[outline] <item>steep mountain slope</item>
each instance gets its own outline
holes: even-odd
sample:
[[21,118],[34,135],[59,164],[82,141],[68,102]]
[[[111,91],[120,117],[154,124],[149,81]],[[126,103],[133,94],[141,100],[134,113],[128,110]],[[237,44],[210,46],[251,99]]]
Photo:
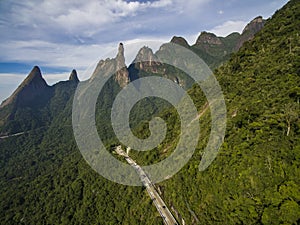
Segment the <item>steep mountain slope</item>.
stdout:
[[36,66],[35,66],[24,81],[22,83],[10,97],[1,104],[1,108],[5,107],[7,105],[15,103],[16,107],[21,106],[34,102],[36,103],[41,94],[49,92],[49,87],[43,78],[40,69]]
[[[245,44],[238,53],[234,54],[230,61],[217,70],[216,75],[222,87],[227,103],[228,114],[227,131],[225,141],[216,159],[207,171],[199,172],[198,167],[202,152],[205,146],[209,131],[205,126],[209,125],[209,114],[205,113],[201,121],[203,125],[201,136],[204,140],[199,142],[198,150],[189,164],[174,177],[160,185],[165,197],[169,202],[185,220],[187,224],[299,224],[300,220],[300,128],[300,107],[299,103],[300,95],[300,40],[299,33],[300,1],[292,0],[282,9],[273,16],[251,42]],[[158,149],[159,153],[152,157],[153,161],[157,161],[157,156],[163,157],[165,149]],[[199,89],[195,88],[191,91],[192,96],[197,93]]]

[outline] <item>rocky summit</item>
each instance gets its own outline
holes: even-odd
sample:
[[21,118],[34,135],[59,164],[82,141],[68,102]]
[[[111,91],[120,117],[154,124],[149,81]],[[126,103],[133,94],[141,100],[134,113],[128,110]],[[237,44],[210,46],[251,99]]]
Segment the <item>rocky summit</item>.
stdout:
[[77,71],[74,69],[73,69],[69,77],[69,81],[73,81],[77,83],[79,82],[78,75],[77,76]]
[[39,96],[44,92],[46,92],[49,88],[49,87],[46,82],[43,78],[39,67],[35,66],[32,70],[27,77],[15,91],[8,99],[2,102],[1,106],[2,108],[10,104],[15,103],[20,105],[28,103],[28,102],[32,101]]
[[113,72],[115,81],[119,84],[120,88],[126,86],[129,82],[129,73],[127,67],[125,63],[124,48],[123,43],[120,43],[118,47],[118,52],[116,57],[111,59],[109,58],[105,60],[100,60],[95,69],[95,70],[92,75],[90,80],[96,79],[100,76],[110,76]]
[[118,53],[116,59],[116,65],[118,70],[116,74],[116,78],[115,78],[118,83],[119,83],[120,87],[122,87],[126,86],[129,82],[129,73],[126,66],[125,61],[124,51],[124,47],[122,43],[119,44]]

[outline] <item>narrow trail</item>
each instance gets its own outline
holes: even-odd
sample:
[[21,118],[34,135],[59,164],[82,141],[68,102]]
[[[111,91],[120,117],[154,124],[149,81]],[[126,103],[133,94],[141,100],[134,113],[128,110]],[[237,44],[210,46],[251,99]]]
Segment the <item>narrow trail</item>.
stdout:
[[21,132],[13,134],[2,136],[0,136],[0,139],[4,139],[16,136],[19,136],[24,134],[27,132]]
[[[6,139],[12,137],[18,136],[29,133],[35,131],[40,130],[51,126],[43,126],[35,129],[34,129],[26,131],[24,131],[12,134],[8,134],[6,135],[0,136],[0,139]],[[66,126],[68,126],[67,124]]]

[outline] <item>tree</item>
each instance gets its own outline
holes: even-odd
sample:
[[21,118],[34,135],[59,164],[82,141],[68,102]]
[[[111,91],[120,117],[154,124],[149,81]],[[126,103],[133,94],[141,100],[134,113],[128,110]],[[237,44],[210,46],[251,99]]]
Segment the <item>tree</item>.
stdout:
[[289,136],[291,130],[291,126],[299,117],[299,105],[296,103],[289,103],[285,105],[284,114],[285,119],[287,124],[287,131],[286,135]]

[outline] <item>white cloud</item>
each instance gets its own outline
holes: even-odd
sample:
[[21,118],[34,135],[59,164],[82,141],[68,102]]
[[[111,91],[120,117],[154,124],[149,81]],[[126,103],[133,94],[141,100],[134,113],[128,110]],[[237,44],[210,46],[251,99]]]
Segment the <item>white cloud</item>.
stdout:
[[208,3],[214,1],[212,0],[190,0],[186,1],[180,0],[174,0],[174,8],[180,9],[182,13],[186,16],[190,16],[197,15],[199,16],[199,12],[200,13],[205,10],[204,5]]
[[24,79],[24,75],[19,74],[1,73],[0,74],[0,105],[3,100],[7,99],[20,84]]
[[[42,75],[45,80],[46,81],[48,85],[52,85],[58,82],[59,81],[63,81],[68,80],[70,73],[71,72],[65,73],[43,73],[43,71],[42,71]],[[40,69],[42,70],[42,68]]]
[[0,73],[1,86],[2,85],[8,85],[15,84],[16,82],[20,84],[21,82],[24,78],[24,74],[20,74],[4,73]]
[[185,20],[191,20],[192,15],[197,16],[201,15],[202,5],[213,0],[192,0],[188,1],[174,0],[161,0],[140,2],[138,1],[113,0],[71,0],[67,1],[55,0],[37,0],[27,1],[12,0],[8,2],[0,2],[0,31],[3,35],[0,36],[0,42],[11,40],[31,41],[38,40],[55,43],[82,44],[92,43],[94,44],[105,43],[135,38],[140,38],[143,33],[150,34],[151,31],[153,36],[165,35],[169,30],[170,36],[174,33],[169,29],[181,29]]
[[224,37],[232,33],[233,32],[237,32],[241,33],[244,28],[247,24],[247,22],[243,21],[228,21],[220,25],[215,27],[209,31],[217,35],[217,36],[221,36]]
[[[93,44],[89,45],[80,45],[60,44],[36,40],[30,41],[9,41],[5,43],[0,43],[0,48],[5,55],[6,56],[0,56],[0,60],[24,62],[38,62],[44,66],[53,67],[84,69],[102,59],[115,57],[117,53],[118,43]],[[158,49],[159,45],[169,41],[169,37],[162,37],[155,39],[145,37],[145,38],[126,40],[122,41],[125,45],[125,56],[127,64],[131,63],[138,50],[145,45],[152,47],[153,50]]]
[[69,68],[85,68],[91,63],[95,61],[100,59],[103,55],[111,50],[117,47],[110,44],[98,45],[78,45],[60,44],[43,41],[35,40],[30,41],[10,41],[6,43],[0,43],[0,47],[5,54],[0,59],[7,61],[30,62],[39,62],[46,66]]
[[[36,0],[31,1],[25,0],[23,1],[13,0],[8,3],[5,2],[0,5],[7,5],[8,11],[1,10],[0,20],[5,21],[10,29],[27,27],[27,32],[32,27],[32,33],[30,32],[26,35],[41,35],[44,33],[49,36],[56,36],[69,34],[73,35],[90,36],[108,28],[105,26],[111,26],[116,23],[125,18],[127,20],[135,16],[140,13],[142,16],[149,15],[148,20],[152,19],[153,13],[155,17],[159,17],[163,16],[162,11],[156,13],[151,11],[155,10],[172,11],[184,11],[188,16],[193,11],[197,11],[197,15],[201,10],[200,6],[213,0],[191,0],[187,1],[175,0],[161,0],[141,2],[137,1],[113,0],[70,0],[66,1],[56,0],[44,0],[40,1]],[[170,16],[176,16],[176,14],[170,14]]]
[[172,0],[161,0],[152,2],[150,1],[144,2],[133,1],[129,2],[122,0],[87,0],[83,1],[75,0],[64,1],[58,0],[45,0],[41,1],[11,1],[10,17],[14,20],[13,23],[17,26],[26,26],[38,28],[41,28],[45,25],[54,29],[65,29],[69,32],[81,32],[87,35],[91,29],[98,28],[117,21],[120,18],[133,16],[138,12],[150,8],[162,8],[172,4]]
[[161,0],[159,1],[155,1],[151,3],[151,7],[156,8],[164,7],[168,6],[172,4],[172,0]]

